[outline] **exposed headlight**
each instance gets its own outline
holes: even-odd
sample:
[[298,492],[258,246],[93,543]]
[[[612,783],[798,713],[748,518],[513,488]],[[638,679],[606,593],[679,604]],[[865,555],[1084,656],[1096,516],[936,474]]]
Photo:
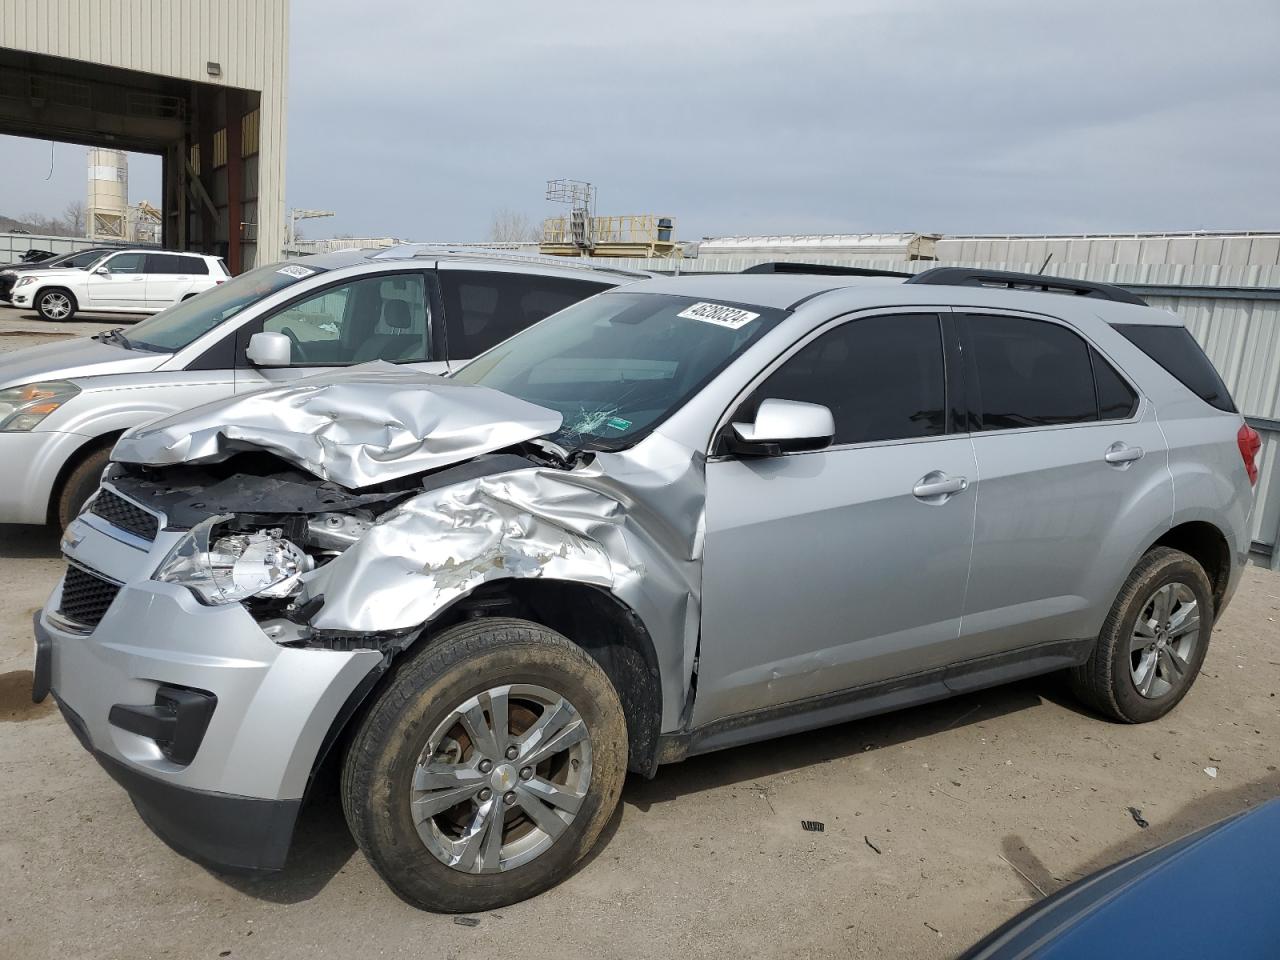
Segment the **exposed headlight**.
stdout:
[[80,392],[78,387],[67,381],[48,381],[28,384],[0,391],[0,431],[30,431],[46,417]]
[[231,519],[229,514],[210,518],[197,525],[174,547],[153,576],[154,580],[179,584],[190,589],[203,604],[216,605],[237,602],[253,596],[286,597],[297,588],[300,575],[311,569],[314,562],[300,548],[280,536],[279,530],[222,536],[210,543],[212,532],[217,525]]
[[15,287],[20,287],[28,285],[35,282],[37,278],[31,276],[19,277],[15,283]]

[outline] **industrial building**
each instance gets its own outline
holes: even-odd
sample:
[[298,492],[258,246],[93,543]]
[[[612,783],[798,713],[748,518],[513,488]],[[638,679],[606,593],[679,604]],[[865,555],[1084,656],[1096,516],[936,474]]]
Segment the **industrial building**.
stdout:
[[[0,0],[0,133],[74,143],[102,149],[100,163],[91,163],[90,208],[93,237],[124,236],[130,211],[118,210],[121,193],[127,207],[127,183],[118,178],[120,166],[110,157],[116,150],[158,154],[163,162],[159,239],[165,246],[223,256],[233,273],[281,257],[285,226],[284,196],[288,23],[287,0]],[[155,221],[145,210],[131,215]]]

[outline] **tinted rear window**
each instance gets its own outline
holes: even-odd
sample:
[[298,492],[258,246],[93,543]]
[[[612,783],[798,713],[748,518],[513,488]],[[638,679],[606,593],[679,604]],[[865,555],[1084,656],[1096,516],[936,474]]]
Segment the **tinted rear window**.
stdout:
[[1188,329],[1183,326],[1116,324],[1115,329],[1194,393],[1215,408],[1229,412],[1236,412],[1236,408],[1222,379]]

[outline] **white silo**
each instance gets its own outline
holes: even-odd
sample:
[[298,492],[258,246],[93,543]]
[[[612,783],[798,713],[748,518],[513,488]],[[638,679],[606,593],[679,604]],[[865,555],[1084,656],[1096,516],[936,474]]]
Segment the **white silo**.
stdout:
[[127,235],[128,193],[128,167],[126,154],[121,151],[102,148],[90,148],[88,155],[88,183],[86,221],[89,238],[125,240]]

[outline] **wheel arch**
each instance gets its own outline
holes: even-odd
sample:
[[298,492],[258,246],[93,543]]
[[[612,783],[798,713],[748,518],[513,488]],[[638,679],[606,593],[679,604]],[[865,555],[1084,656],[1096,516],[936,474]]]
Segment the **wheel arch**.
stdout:
[[1225,534],[1217,525],[1204,520],[1190,520],[1178,524],[1165,532],[1148,546],[1147,550],[1160,546],[1164,546],[1179,550],[1189,555],[1198,562],[1208,577],[1213,591],[1215,620],[1221,610],[1228,590],[1232,572],[1231,549]]
[[79,301],[75,292],[68,287],[54,283],[52,284],[38,286],[31,296],[31,300],[32,308],[35,309],[39,299],[46,294],[52,292],[59,292],[65,294],[70,300],[74,311],[79,311]]
[[600,665],[618,693],[627,720],[629,743],[629,769],[651,777],[657,765],[656,761],[662,714],[662,684],[656,649],[644,622],[624,601],[605,588],[580,582],[550,578],[502,578],[486,582],[435,614],[410,649],[462,621],[492,616],[513,617],[532,621],[559,633],[586,651]]
[[103,449],[110,449],[125,431],[120,429],[107,432],[88,439],[74,449],[62,464],[50,489],[47,511],[48,523],[57,524],[58,505],[70,476],[84,460]]

